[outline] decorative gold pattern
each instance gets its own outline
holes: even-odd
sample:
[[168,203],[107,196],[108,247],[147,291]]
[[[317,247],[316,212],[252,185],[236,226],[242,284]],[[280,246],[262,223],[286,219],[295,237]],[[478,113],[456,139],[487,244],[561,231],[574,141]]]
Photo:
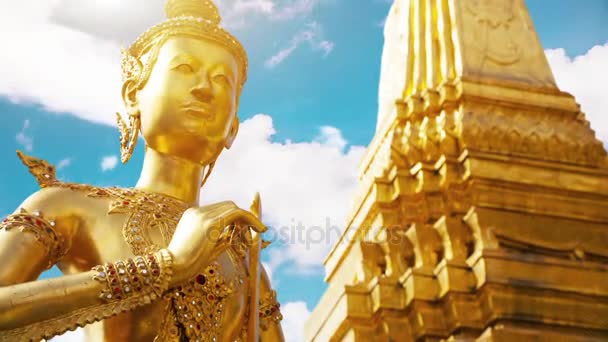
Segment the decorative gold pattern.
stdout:
[[0,224],[0,230],[4,230],[8,231],[13,229],[17,229],[22,232],[34,234],[36,240],[42,244],[46,251],[49,261],[46,267],[49,268],[61,259],[65,255],[67,248],[63,238],[55,229],[56,224],[55,221],[45,219],[40,211],[36,211],[31,214],[21,207],[18,213],[10,215],[3,220]]
[[262,330],[266,330],[271,323],[279,323],[283,318],[283,317],[280,311],[280,304],[277,299],[276,295],[276,291],[272,290],[266,294],[266,296],[260,299],[259,314],[260,322],[260,326]]
[[140,114],[138,113],[133,115],[129,114],[129,126],[124,122],[120,114],[121,113],[116,113],[117,119],[117,123],[119,128],[120,136],[120,140],[121,162],[126,164],[130,159],[134,150],[137,142],[140,129]]
[[107,286],[103,289],[99,297],[108,302],[118,301],[143,294],[154,293],[154,297],[161,297],[168,287],[172,273],[172,257],[169,251],[165,249],[162,249],[156,253],[143,256],[137,256],[126,261],[119,261],[97,266],[92,269],[98,273],[94,275],[93,279],[101,282]]
[[149,304],[158,298],[154,292],[137,295],[118,301],[114,301],[93,307],[87,307],[75,310],[66,315],[28,325],[24,327],[6,331],[0,330],[0,341],[39,341],[42,339],[48,339],[61,334],[69,330],[73,330],[79,327],[83,327],[89,324],[132,310],[137,307],[144,305]]
[[596,139],[594,132],[590,130],[583,114],[551,112],[537,112],[506,108],[494,105],[479,105],[463,116],[462,120],[467,129],[462,129],[462,138],[467,146],[473,149],[510,154],[517,154],[533,156],[537,158],[597,166],[602,165],[606,159],[606,153],[601,142]]
[[157,251],[161,247],[152,241],[151,234],[154,231],[160,231],[163,240],[157,243],[167,246],[170,241],[176,226],[184,211],[188,209],[189,205],[181,201],[159,194],[144,192],[140,190],[117,188],[106,188],[104,189],[99,189],[89,194],[89,196],[95,196],[108,197],[113,198],[107,214],[125,214],[127,217],[122,230],[125,240],[130,247],[134,255],[140,255]]
[[[515,63],[519,61],[521,53],[521,46],[513,40],[512,33],[510,32],[511,22],[515,20],[514,6],[516,6],[513,1],[490,0],[482,1],[476,0],[466,1],[467,8],[474,16],[479,26],[479,30],[475,31],[477,44],[485,51],[485,57],[496,63],[507,65]],[[494,42],[493,39],[497,35],[503,37],[500,43]]]
[[55,167],[49,164],[47,161],[30,156],[25,155],[22,151],[18,150],[16,152],[21,161],[28,167],[30,173],[35,177],[39,184],[43,188],[53,184],[57,181],[56,176]]
[[[166,297],[171,303],[171,310],[174,315],[167,315],[162,325],[171,327],[163,330],[173,339],[187,337],[189,341],[198,341],[202,342],[215,341],[219,338],[225,303],[228,297],[233,294],[238,284],[236,279],[232,282],[227,283],[223,277],[218,262],[209,266],[193,280],[174,289]],[[161,335],[157,339],[161,341],[168,340],[167,336]],[[243,279],[239,278],[238,283],[243,284]]]

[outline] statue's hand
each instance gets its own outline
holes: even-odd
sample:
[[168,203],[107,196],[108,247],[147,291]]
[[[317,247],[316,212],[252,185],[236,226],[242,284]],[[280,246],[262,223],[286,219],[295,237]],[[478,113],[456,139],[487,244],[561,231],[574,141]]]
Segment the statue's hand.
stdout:
[[260,220],[253,214],[236,206],[231,200],[201,207],[188,209],[183,215],[178,224],[168,249],[174,256],[172,285],[181,283],[192,278],[211,261],[210,258],[225,228],[233,224],[242,225],[253,229],[258,232],[263,232],[267,229]]

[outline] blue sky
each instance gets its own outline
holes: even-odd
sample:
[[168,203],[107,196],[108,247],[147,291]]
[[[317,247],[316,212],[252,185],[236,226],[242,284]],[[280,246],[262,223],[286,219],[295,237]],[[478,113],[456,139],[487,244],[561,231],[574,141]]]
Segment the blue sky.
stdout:
[[[239,115],[244,124],[234,149],[225,154],[203,195],[205,201],[232,199],[244,207],[257,189],[261,191],[267,220],[272,227],[289,226],[301,222],[307,228],[328,223],[340,226],[349,208],[351,195],[356,185],[357,162],[373,135],[376,123],[377,93],[383,37],[382,24],[391,4],[388,0],[224,0],[221,5],[227,23],[244,44],[250,59],[249,79],[241,99]],[[62,166],[57,174],[64,180],[106,186],[132,186],[137,180],[142,159],[142,143],[138,148],[132,161],[125,166],[117,165],[118,139],[112,112],[119,109],[119,45],[126,45],[160,16],[161,0],[143,2],[136,0],[129,3],[110,1],[101,9],[98,1],[80,0],[60,0],[45,2],[26,0],[19,4],[3,5],[0,16],[0,37],[10,52],[0,59],[0,148],[4,162],[0,186],[0,215],[6,215],[16,208],[22,200],[37,189],[35,181],[20,164],[13,151],[18,148]],[[561,88],[577,96],[599,136],[606,142],[608,137],[608,122],[602,112],[608,105],[599,88],[608,76],[608,0],[527,0],[528,8]],[[264,255],[280,299],[291,315],[303,315],[314,308],[324,289],[321,262],[331,243],[331,237],[328,242],[309,245],[301,242],[277,243]],[[300,327],[291,320],[288,327]],[[250,5],[238,7],[237,2]]]

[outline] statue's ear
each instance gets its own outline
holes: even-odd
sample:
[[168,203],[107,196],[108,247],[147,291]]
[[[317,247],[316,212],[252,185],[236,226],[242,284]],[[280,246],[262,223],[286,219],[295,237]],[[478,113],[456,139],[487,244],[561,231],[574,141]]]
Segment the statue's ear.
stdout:
[[124,103],[126,107],[129,114],[138,112],[138,106],[137,93],[136,82],[131,79],[127,79],[124,83],[122,89],[121,95]]
[[237,135],[239,127],[239,120],[237,116],[235,115],[233,119],[231,127],[229,132],[225,140],[225,145],[226,149],[229,149],[232,145]]

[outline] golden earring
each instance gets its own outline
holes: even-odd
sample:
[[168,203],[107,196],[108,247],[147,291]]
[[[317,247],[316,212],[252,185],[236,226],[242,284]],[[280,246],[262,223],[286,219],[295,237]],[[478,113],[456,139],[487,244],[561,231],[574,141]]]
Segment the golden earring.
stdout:
[[215,161],[212,161],[207,168],[200,186],[202,188],[206,182],[212,171],[214,167],[215,163]]
[[126,124],[119,113],[116,113],[118,125],[120,133],[120,140],[121,160],[124,165],[128,162],[132,155],[137,142],[138,137],[140,128],[140,116],[139,112],[133,115],[129,114],[129,125]]

